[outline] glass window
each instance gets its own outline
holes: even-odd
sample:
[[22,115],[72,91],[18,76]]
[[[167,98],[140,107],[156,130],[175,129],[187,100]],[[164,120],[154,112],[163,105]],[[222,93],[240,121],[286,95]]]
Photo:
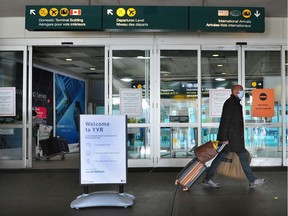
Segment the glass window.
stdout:
[[[160,76],[161,80],[160,85],[160,121],[162,124],[160,131],[160,150],[161,158],[186,158],[192,155],[191,150],[197,142],[197,127],[196,125],[198,121],[198,98],[197,91],[198,87],[197,74],[197,50],[160,50]],[[181,126],[181,124],[196,124],[193,127]],[[171,127],[171,124],[175,124],[176,125]]]
[[[252,157],[259,158],[266,158],[266,161],[254,160],[261,164],[253,164],[256,165],[278,165],[281,163],[282,141],[282,130],[279,123],[282,121],[281,108],[281,55],[280,51],[246,51],[245,54],[245,117],[246,127],[245,131],[246,147],[251,153]],[[266,113],[256,115],[252,110],[252,104],[255,99],[252,94],[254,89],[259,89],[264,91],[266,89],[274,89],[274,116],[266,116]],[[264,105],[260,104],[261,108]]]
[[[127,115],[128,121],[128,140],[127,138],[128,156],[129,159],[139,159],[150,158],[150,126],[141,126],[141,124],[150,123],[150,51],[146,50],[113,50],[112,61],[113,72],[112,107],[112,114],[120,114],[121,98],[121,90],[125,90],[127,98],[122,98],[122,103],[127,103],[128,94],[136,100],[129,101],[125,109],[129,109],[131,114]],[[135,92],[136,89],[140,90],[140,96],[137,97],[137,91]],[[134,110],[142,110],[139,112]]]
[[182,158],[191,157],[193,154],[193,148],[196,144],[197,130],[197,128],[179,127],[162,127],[161,130],[161,148],[160,150],[161,158]]
[[[288,121],[288,51],[285,51],[285,71],[286,87],[286,101],[285,99],[286,103],[286,110],[285,108],[286,112],[286,150],[288,153],[288,126],[287,128],[288,124],[287,125]],[[288,154],[286,154],[287,159],[288,158]]]
[[22,128],[15,128],[16,125],[21,125],[23,116],[22,115],[23,111],[22,107],[23,97],[23,51],[0,51],[0,87],[15,87],[16,91],[16,116],[0,116],[0,159],[7,160],[22,160]]
[[[246,51],[245,56],[245,94],[246,92],[245,99],[245,120],[251,122],[274,122],[272,123],[281,122],[281,113],[281,84],[280,51]],[[253,117],[251,109],[252,107],[252,89],[274,89],[274,116],[270,118],[271,117]]]
[[210,51],[201,51],[201,74],[202,96],[202,123],[219,123],[219,117],[215,117],[210,115],[210,104],[211,100],[209,96],[209,89],[231,89],[232,85],[237,84],[238,80],[238,51],[226,51],[212,50],[214,51],[208,50]]
[[162,123],[175,122],[185,122],[196,123],[198,122],[197,115],[198,111],[197,84],[197,51],[189,50],[161,50],[160,69],[161,82],[160,91],[161,105],[160,118]]

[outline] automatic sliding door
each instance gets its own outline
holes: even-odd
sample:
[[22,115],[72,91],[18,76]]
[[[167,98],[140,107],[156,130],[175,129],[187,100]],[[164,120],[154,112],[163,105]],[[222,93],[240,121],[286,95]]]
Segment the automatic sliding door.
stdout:
[[151,137],[153,133],[151,130],[151,112],[150,85],[151,51],[146,49],[141,49],[133,50],[135,49],[124,50],[112,50],[110,58],[111,65],[110,78],[110,97],[110,108],[109,113],[114,115],[121,114],[126,114],[128,119],[128,139],[127,143],[129,167],[138,166],[144,166],[148,167],[152,165]]
[[0,47],[0,168],[24,168],[26,164],[26,142],[27,138],[26,121],[26,96],[27,92],[26,90],[27,78],[26,74],[27,62],[26,47],[14,48],[6,48]]
[[[197,75],[198,73],[197,50],[176,49],[161,49],[159,58],[160,60],[159,64],[160,82],[159,90],[160,96],[160,107],[158,115],[160,119],[159,144],[159,166],[183,166],[183,164],[187,163],[187,158],[191,159],[193,153],[192,149],[197,145],[198,139],[198,125],[199,121],[198,116],[199,105],[198,90],[198,80]],[[179,159],[178,161],[174,159]]]

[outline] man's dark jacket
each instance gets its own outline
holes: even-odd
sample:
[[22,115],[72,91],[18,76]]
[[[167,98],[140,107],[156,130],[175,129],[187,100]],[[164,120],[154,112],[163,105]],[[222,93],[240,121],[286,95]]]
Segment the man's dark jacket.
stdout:
[[229,151],[236,152],[245,152],[244,129],[243,117],[242,106],[240,103],[241,100],[237,97],[232,94],[231,94],[230,98],[228,98],[225,102],[223,106],[222,112],[219,129],[218,131],[217,140],[222,141],[229,141],[229,144],[225,146],[224,150],[225,152]]

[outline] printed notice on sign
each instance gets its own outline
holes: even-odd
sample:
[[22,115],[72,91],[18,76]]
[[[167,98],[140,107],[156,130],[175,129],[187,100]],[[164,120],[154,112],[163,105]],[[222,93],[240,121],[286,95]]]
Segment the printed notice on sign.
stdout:
[[126,116],[122,115],[80,115],[80,162],[81,184],[122,184],[126,183],[127,171],[126,138]]
[[0,116],[15,116],[16,114],[16,92],[15,87],[1,87],[0,90]]
[[252,92],[252,116],[255,117],[274,117],[274,89],[253,89]]
[[120,112],[122,115],[135,116],[139,116],[141,115],[142,107],[142,90],[140,89],[134,89],[126,88],[124,89],[120,89]]
[[222,110],[224,102],[230,97],[231,91],[232,90],[226,89],[210,89],[209,92],[210,101],[209,99],[210,111],[210,117],[221,117]]

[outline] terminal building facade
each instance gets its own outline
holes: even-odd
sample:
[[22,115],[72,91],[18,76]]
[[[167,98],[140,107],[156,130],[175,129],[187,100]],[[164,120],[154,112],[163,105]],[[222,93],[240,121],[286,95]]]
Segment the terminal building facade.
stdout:
[[[252,157],[251,166],[287,166],[287,143],[288,77],[287,17],[265,17],[265,8],[204,8],[217,11],[216,20],[205,20],[201,7],[181,8],[184,12],[177,14],[177,7],[171,7],[168,14],[157,14],[157,10],[169,10],[164,7],[128,7],[106,6],[94,8],[87,6],[72,7],[30,6],[26,11],[26,17],[0,17],[0,100],[1,104],[0,123],[0,168],[32,168],[35,161],[36,150],[35,143],[35,125],[39,124],[53,126],[53,135],[67,139],[71,152],[79,153],[79,134],[81,130],[77,124],[77,115],[84,114],[127,115],[127,149],[128,167],[183,167],[193,156],[193,148],[211,140],[216,140],[223,101],[231,95],[230,87],[235,84],[241,84],[245,90],[245,96],[242,102],[245,125],[245,135],[246,147]],[[91,9],[99,10],[103,13],[100,24],[86,16]],[[156,21],[154,16],[149,21],[149,15],[154,13],[165,20]],[[56,8],[58,12],[56,16],[49,15],[52,8]],[[181,23],[176,23],[176,16],[181,16]],[[36,23],[28,16],[36,16]],[[259,100],[264,95],[270,100]],[[128,13],[136,13],[135,17],[128,16]],[[198,15],[194,20],[191,14]],[[33,117],[32,112],[36,111],[37,115]],[[187,25],[182,23],[187,20]]]

